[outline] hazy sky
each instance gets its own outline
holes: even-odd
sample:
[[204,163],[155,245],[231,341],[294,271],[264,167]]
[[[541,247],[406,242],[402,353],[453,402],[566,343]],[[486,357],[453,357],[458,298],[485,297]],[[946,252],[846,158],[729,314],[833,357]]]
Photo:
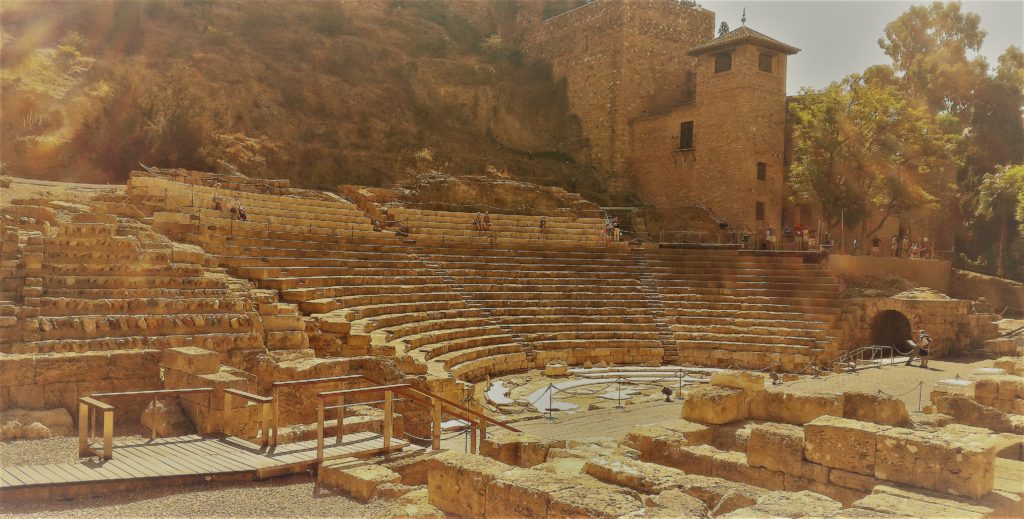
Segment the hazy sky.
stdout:
[[[886,1],[854,1],[698,0],[702,6],[716,13],[716,28],[723,19],[733,30],[739,26],[743,7],[747,9],[747,26],[802,50],[799,54],[790,57],[787,88],[789,94],[795,94],[804,86],[820,88],[853,72],[861,72],[870,65],[891,62],[878,45],[877,40],[884,35],[884,26],[915,4],[927,5],[932,2]],[[962,9],[980,15],[982,28],[988,33],[980,51],[994,68],[1000,55],[1011,43],[1024,48],[1024,0],[998,1],[964,1]]]

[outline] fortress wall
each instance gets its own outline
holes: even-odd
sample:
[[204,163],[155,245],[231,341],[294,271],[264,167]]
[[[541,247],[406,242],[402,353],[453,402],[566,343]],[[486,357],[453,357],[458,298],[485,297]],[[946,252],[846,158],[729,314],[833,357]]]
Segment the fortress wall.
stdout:
[[694,70],[695,60],[685,53],[688,49],[713,37],[714,13],[665,0],[625,1],[600,0],[544,21],[526,39],[525,45],[530,54],[551,60],[557,77],[566,79],[572,110],[580,117],[584,132],[591,144],[591,163],[612,173],[610,188],[623,188],[631,183],[627,168],[630,149],[629,124],[633,119],[666,110],[686,100],[685,85],[687,73]]

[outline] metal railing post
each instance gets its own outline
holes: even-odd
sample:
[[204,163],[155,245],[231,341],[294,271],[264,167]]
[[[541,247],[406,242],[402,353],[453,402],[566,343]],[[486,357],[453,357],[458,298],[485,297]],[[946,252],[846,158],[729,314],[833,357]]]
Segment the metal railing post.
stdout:
[[79,458],[84,457],[89,454],[88,435],[88,430],[91,412],[91,408],[87,405],[85,403],[79,402],[78,406],[79,434]]
[[103,458],[106,459],[112,459],[113,430],[114,420],[113,410],[105,410],[103,413],[103,431],[104,435]]

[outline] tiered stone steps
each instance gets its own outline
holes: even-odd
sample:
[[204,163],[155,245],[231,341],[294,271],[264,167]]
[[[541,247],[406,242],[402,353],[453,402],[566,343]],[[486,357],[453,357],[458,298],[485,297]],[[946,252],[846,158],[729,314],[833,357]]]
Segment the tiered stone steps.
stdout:
[[236,351],[263,350],[263,338],[253,331],[257,315],[251,305],[235,293],[223,278],[210,275],[201,265],[173,262],[169,248],[156,249],[136,236],[119,234],[116,218],[101,215],[85,215],[78,221],[61,225],[55,236],[42,239],[41,295],[24,299],[26,305],[38,310],[25,322],[24,341],[3,346],[4,352],[33,354],[156,350],[182,346],[199,346],[228,355]]
[[507,249],[433,248],[424,251],[435,258],[469,297],[487,311],[502,327],[519,335],[530,349],[531,367],[542,367],[552,360],[561,360],[576,364],[592,362],[636,363],[661,360],[663,350],[659,333],[650,317],[647,299],[639,288],[639,270],[627,255],[614,253]]
[[648,260],[665,309],[664,313],[679,343],[680,361],[722,367],[763,368],[778,362],[780,371],[799,369],[833,346],[832,327],[840,312],[840,285],[819,265],[806,263],[799,257],[742,256],[738,251],[691,249],[687,250],[664,250],[650,254]]
[[489,231],[479,231],[473,224],[476,213],[435,211],[397,207],[388,207],[388,215],[407,229],[410,237],[420,243],[475,243],[480,245],[493,244],[504,246],[583,247],[602,247],[607,245],[601,235],[605,220],[595,217],[545,216],[545,228],[540,227],[541,216],[490,214],[491,225]]

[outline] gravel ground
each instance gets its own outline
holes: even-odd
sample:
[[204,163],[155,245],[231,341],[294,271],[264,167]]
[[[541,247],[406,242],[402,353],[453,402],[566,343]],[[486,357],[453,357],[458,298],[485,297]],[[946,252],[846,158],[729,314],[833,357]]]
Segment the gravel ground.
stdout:
[[380,500],[362,503],[316,487],[314,480],[306,476],[293,476],[265,481],[241,483],[220,483],[156,488],[123,492],[103,497],[36,503],[0,503],[0,513],[5,517],[49,517],[72,518],[121,517],[342,517],[382,517],[392,501]]

